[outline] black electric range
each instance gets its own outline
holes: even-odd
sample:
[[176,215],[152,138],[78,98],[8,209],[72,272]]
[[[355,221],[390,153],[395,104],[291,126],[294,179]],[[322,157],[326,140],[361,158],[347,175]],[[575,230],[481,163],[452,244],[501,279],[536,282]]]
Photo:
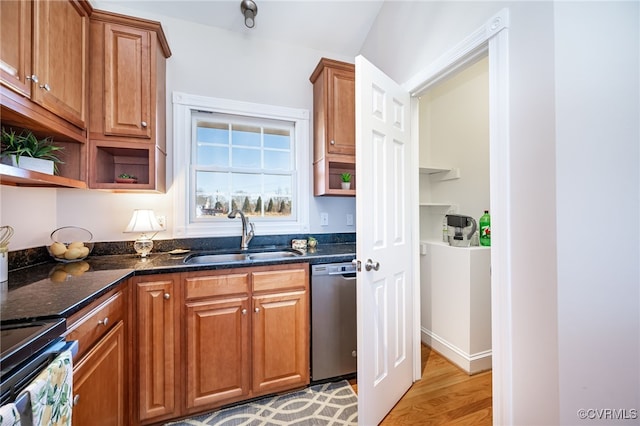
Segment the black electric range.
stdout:
[[43,364],[50,360],[50,356],[43,355],[51,346],[63,340],[62,336],[66,330],[66,320],[61,318],[20,322],[1,322],[0,330],[0,403],[11,397],[14,391],[24,380],[30,380]]

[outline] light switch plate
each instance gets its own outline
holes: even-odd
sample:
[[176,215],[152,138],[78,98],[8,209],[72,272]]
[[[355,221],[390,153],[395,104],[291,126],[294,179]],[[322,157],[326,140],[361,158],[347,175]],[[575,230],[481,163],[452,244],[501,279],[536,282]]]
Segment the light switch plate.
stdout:
[[320,226],[328,226],[328,213],[324,212],[320,213]]

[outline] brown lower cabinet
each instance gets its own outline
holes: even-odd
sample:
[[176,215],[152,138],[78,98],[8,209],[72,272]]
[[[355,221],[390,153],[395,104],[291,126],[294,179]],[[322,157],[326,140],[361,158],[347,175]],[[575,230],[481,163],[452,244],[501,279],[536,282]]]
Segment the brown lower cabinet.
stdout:
[[68,329],[66,341],[78,341],[78,351],[74,359],[73,382],[73,404],[72,425],[77,426],[123,426],[128,424],[128,380],[129,372],[126,360],[129,354],[126,343],[128,315],[127,302],[128,283],[124,283],[120,288],[108,293],[80,312],[67,319]]
[[121,320],[74,369],[74,403],[72,419],[72,424],[77,426],[90,425],[101,426],[99,425],[110,426],[125,425],[125,414],[124,393],[125,387],[124,364],[124,350],[125,346],[124,337],[124,324]]
[[134,318],[136,340],[135,347],[137,371],[136,390],[138,409],[134,424],[149,424],[206,411],[234,402],[305,386],[309,383],[309,266],[305,263],[144,276],[134,277],[136,312]]

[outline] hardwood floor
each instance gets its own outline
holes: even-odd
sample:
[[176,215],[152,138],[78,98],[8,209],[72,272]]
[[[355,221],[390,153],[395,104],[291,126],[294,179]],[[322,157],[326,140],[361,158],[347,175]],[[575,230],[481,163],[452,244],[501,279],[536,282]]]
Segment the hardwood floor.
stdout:
[[[382,422],[380,426],[413,425],[471,425],[475,426],[492,425],[492,375],[491,371],[480,373],[470,376],[429,347],[423,345],[421,350],[423,373],[422,380],[417,381],[413,385]],[[357,393],[357,386],[354,382],[354,387]]]

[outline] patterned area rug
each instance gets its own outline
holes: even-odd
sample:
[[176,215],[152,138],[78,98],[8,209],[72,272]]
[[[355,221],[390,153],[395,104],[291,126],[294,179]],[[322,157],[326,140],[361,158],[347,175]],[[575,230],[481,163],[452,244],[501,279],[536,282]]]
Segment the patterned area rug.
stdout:
[[259,426],[284,425],[289,426],[296,425],[300,426],[321,425],[357,425],[357,396],[347,381],[315,385],[297,392],[262,399],[238,406],[228,408],[176,422],[166,424],[168,425],[203,426]]

